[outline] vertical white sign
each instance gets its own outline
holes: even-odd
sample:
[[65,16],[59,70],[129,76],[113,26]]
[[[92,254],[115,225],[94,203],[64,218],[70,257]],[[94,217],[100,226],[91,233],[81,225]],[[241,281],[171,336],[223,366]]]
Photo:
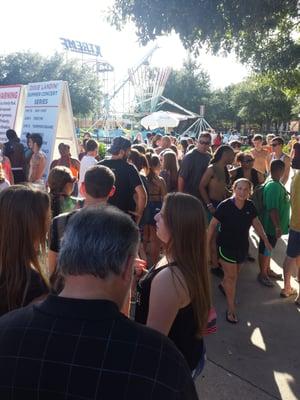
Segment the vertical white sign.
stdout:
[[0,86],[0,142],[7,142],[6,134],[5,134],[8,129],[16,129],[17,115],[19,106],[19,102],[21,95],[22,85],[11,85],[7,86]]
[[64,81],[48,81],[50,82],[34,83],[27,84],[27,97],[25,107],[24,118],[21,137],[21,141],[26,147],[26,134],[28,133],[32,134],[37,133],[41,135],[43,139],[42,151],[44,152],[47,158],[47,165],[45,175],[45,177],[48,173],[49,166],[52,159],[59,115],[63,89],[64,85]]
[[43,140],[42,150],[45,154],[47,158],[47,163],[44,178],[48,175],[50,164],[53,160],[53,156],[60,158],[57,149],[59,143],[63,142],[69,145],[73,157],[78,157],[78,149],[71,103],[69,91],[67,82],[61,81],[49,81],[51,82],[33,83],[28,84],[27,91],[27,96],[21,137],[21,141],[26,147],[26,133],[37,133],[42,136]]

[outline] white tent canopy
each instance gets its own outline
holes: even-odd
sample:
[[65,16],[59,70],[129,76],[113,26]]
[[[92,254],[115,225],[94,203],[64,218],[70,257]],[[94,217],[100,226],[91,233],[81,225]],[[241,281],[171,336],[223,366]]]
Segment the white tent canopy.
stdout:
[[177,127],[180,121],[185,120],[186,120],[191,117],[190,116],[182,114],[170,112],[168,111],[157,111],[145,117],[140,121],[142,126],[143,126],[147,129],[166,128],[170,128]]

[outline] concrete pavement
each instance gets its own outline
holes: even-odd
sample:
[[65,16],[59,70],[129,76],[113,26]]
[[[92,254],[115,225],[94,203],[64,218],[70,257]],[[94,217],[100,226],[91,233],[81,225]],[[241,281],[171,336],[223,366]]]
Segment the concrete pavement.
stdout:
[[[212,281],[214,301],[218,316],[218,332],[206,338],[206,342],[208,362],[202,374],[197,380],[196,384],[200,400],[242,399],[249,400],[259,399],[264,400],[276,399],[291,400],[300,400],[300,309],[295,306],[293,298],[283,299],[279,296],[283,281],[277,281],[274,288],[263,287],[257,281],[258,266],[257,261],[243,265],[237,286],[238,312],[239,321],[238,325],[232,325],[225,321],[226,302],[224,297],[218,289],[219,279],[213,276]],[[282,264],[285,256],[286,238],[279,240],[273,255],[272,268],[277,272],[282,272]],[[251,232],[251,240],[250,253],[257,258],[257,236]],[[294,282],[294,287],[298,288],[298,283]]]

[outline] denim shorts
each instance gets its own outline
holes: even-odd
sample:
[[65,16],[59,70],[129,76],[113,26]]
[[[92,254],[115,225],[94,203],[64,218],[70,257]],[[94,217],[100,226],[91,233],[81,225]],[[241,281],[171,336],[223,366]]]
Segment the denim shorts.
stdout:
[[[271,256],[271,253],[269,252],[265,246],[264,242],[260,237],[259,246],[259,254],[261,254],[267,256]],[[275,248],[277,242],[277,238],[274,236],[267,234],[267,237],[273,249],[274,248]]]
[[300,233],[290,229],[289,234],[287,249],[286,253],[288,257],[293,258],[300,256]]

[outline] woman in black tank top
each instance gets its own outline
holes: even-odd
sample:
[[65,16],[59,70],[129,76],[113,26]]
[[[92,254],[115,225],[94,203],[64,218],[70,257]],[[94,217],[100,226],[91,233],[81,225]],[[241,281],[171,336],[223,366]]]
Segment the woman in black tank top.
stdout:
[[192,371],[203,361],[204,347],[202,333],[206,326],[211,305],[211,300],[207,261],[207,250],[205,212],[200,201],[191,195],[180,193],[171,193],[166,196],[161,212],[155,216],[157,231],[157,235],[164,245],[165,255],[159,263],[150,269],[148,273],[139,283],[137,289],[137,299],[135,320],[151,327],[167,335],[175,343],[186,359]]

